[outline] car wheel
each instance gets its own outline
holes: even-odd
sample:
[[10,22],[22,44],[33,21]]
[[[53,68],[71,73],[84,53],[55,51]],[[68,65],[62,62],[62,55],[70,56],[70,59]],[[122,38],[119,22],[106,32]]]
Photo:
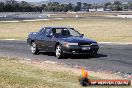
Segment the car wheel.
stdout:
[[60,59],[64,56],[63,55],[61,45],[57,45],[56,48],[56,49],[55,53],[57,58]]
[[97,51],[94,51],[91,55],[92,57],[96,57],[98,55]]
[[39,50],[38,50],[35,42],[32,42],[31,45],[31,52],[34,54],[38,54],[39,52]]

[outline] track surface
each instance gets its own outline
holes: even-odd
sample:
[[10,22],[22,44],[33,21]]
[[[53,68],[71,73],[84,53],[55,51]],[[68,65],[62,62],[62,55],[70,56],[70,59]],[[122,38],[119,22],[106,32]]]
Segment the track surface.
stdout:
[[84,66],[88,69],[98,71],[98,70],[105,71],[119,72],[123,73],[127,73],[131,74],[132,72],[132,45],[123,45],[101,44],[100,45],[99,55],[98,55],[95,57],[77,56],[71,56],[67,59],[57,59],[54,55],[45,53],[43,53],[39,55],[32,55],[31,51],[30,53],[30,48],[25,41],[10,41],[0,40],[0,56],[6,56],[19,57],[33,59],[46,60],[53,61],[61,63],[64,63],[71,66]]

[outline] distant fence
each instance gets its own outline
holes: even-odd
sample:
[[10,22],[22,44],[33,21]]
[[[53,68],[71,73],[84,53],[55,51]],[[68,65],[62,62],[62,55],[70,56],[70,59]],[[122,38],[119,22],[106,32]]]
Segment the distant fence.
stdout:
[[49,16],[43,13],[37,12],[2,12],[4,13],[0,13],[0,20],[3,19],[43,19]]

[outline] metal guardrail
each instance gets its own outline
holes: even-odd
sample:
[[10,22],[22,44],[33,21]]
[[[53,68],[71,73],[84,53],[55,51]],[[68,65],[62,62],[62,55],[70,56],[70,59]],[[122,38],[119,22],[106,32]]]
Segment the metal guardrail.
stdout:
[[43,19],[48,17],[48,15],[43,13],[37,12],[2,12],[4,13],[0,13],[0,20],[3,19]]

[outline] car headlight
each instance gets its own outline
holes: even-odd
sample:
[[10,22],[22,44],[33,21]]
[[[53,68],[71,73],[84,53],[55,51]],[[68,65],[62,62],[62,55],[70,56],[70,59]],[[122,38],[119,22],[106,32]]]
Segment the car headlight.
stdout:
[[90,45],[98,45],[98,43],[93,43]]
[[78,45],[78,43],[66,43],[69,45]]
[[71,43],[67,42],[63,44],[65,45],[63,46],[67,46],[78,45],[78,43]]

